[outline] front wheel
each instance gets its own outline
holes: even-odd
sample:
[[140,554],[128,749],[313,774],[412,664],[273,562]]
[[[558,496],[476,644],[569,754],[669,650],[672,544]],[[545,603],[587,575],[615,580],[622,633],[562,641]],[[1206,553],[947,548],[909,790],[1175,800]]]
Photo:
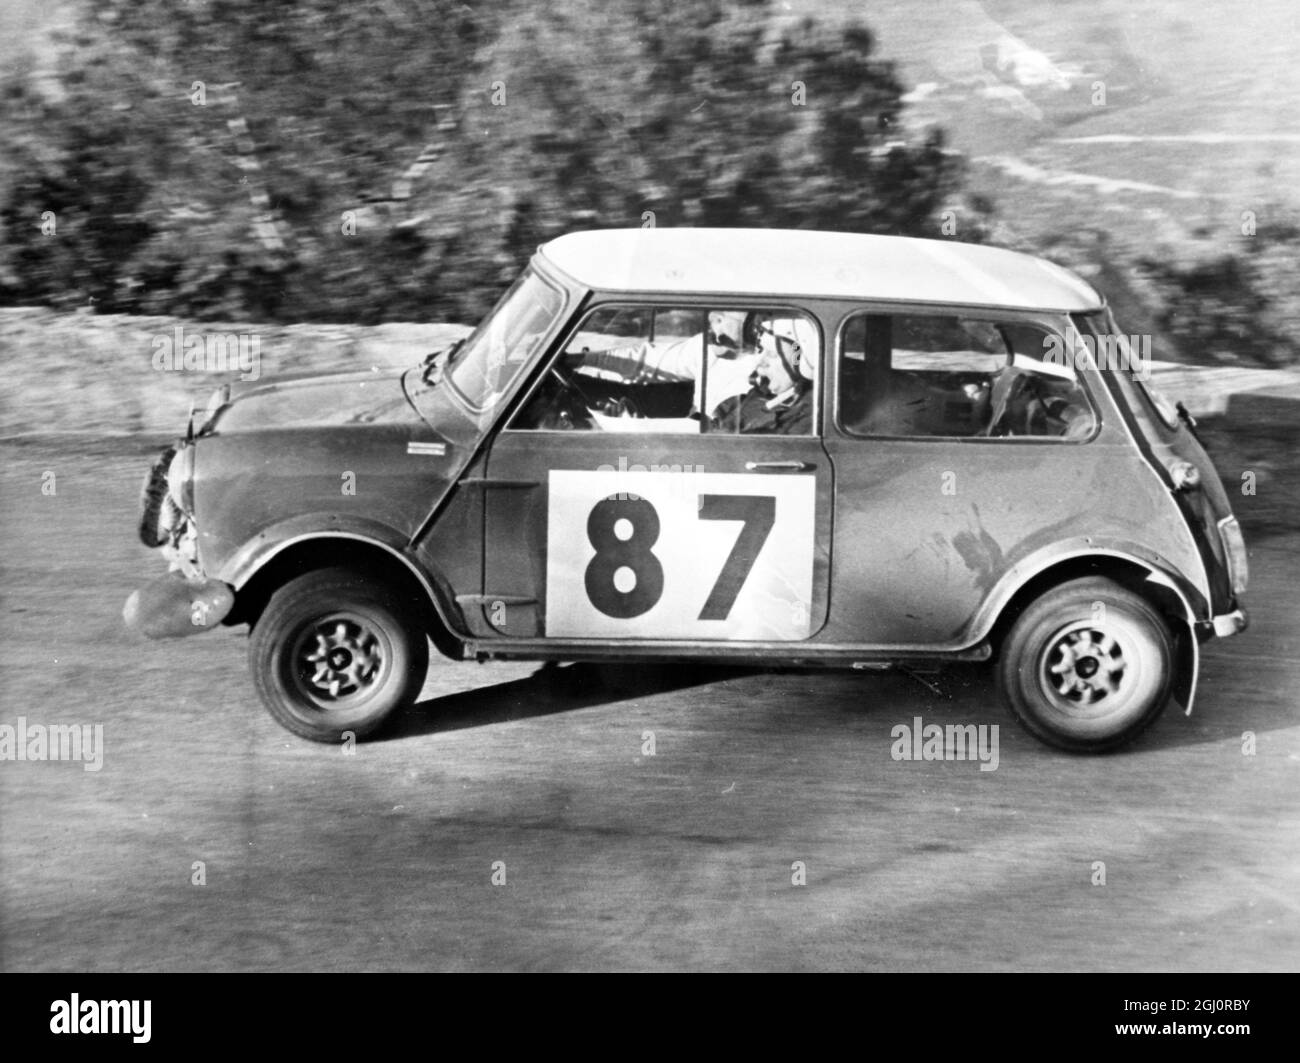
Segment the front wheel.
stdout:
[[1129,742],[1158,717],[1171,696],[1174,661],[1174,641],[1166,621],[1150,603],[1109,579],[1092,577],[1066,582],[1032,603],[1017,619],[1004,642],[998,666],[999,689],[1012,714],[1035,736],[1054,747],[1077,752],[1102,752]]
[[413,703],[425,681],[428,664],[426,635],[401,606],[399,597],[383,583],[344,568],[313,570],[289,582],[274,593],[253,628],[250,640],[250,664],[257,693],[274,719],[291,732],[314,741],[339,742],[348,731],[358,738],[378,728],[390,714]]

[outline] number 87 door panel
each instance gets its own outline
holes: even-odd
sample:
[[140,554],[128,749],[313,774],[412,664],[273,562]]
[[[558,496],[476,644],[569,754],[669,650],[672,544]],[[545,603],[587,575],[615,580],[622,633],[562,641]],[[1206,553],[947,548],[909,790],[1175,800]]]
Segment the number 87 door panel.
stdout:
[[816,438],[741,439],[720,435],[695,437],[684,447],[682,437],[633,439],[505,431],[490,452],[488,481],[503,488],[487,491],[484,600],[511,603],[486,618],[499,637],[591,640],[785,642],[809,639],[823,626],[826,617],[831,501],[831,467]]
[[814,554],[815,478],[807,474],[783,477],[720,473],[551,471],[548,482],[545,630],[552,637],[802,640],[811,635],[811,604]]

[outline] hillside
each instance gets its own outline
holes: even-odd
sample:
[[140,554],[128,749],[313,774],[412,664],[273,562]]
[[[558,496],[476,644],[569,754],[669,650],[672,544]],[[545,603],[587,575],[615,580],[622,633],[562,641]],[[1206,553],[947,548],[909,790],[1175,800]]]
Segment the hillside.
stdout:
[[[1300,8],[1289,0],[1208,0],[1193,7],[1166,0],[1135,5],[1117,0],[963,0],[935,5],[889,0],[866,6],[851,0],[773,0],[778,21],[796,29],[807,16],[826,22],[865,20],[878,37],[879,55],[896,63],[907,91],[899,136],[913,136],[937,125],[968,162],[967,191],[992,206],[992,241],[1048,255],[1085,273],[1109,295],[1126,330],[1154,333],[1163,345],[1157,356],[1175,360],[1233,361],[1231,337],[1242,322],[1229,319],[1213,340],[1179,334],[1179,298],[1196,287],[1160,290],[1138,263],[1145,257],[1181,270],[1251,249],[1293,225],[1300,212]],[[78,0],[11,0],[0,9],[0,57],[8,68],[33,69],[38,77],[54,60],[54,36],[81,8]],[[1212,269],[1204,282],[1229,306],[1250,303],[1257,283],[1277,304],[1274,321],[1255,347],[1267,348],[1270,337],[1300,334],[1291,318],[1300,277],[1289,250],[1271,255],[1265,280],[1245,279],[1242,293],[1220,284]],[[414,217],[389,223],[421,226],[436,239],[446,239],[465,218],[450,204],[438,215],[440,196],[416,183]],[[390,160],[393,179],[401,175],[421,146],[413,142],[409,154]],[[185,189],[178,186],[159,198],[182,211]],[[808,84],[809,108],[817,107],[818,84]],[[267,152],[291,152],[292,145],[267,144]],[[596,47],[589,62],[598,69],[604,60]],[[581,52],[584,39],[575,35],[571,48]]]

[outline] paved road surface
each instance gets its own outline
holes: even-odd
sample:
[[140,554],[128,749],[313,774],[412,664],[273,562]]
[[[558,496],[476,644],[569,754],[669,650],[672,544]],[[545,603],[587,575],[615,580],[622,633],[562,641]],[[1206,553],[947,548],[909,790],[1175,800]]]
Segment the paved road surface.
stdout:
[[[1127,752],[1097,759],[1062,755],[1037,744],[1003,714],[981,669],[953,669],[934,679],[939,695],[909,676],[570,666],[435,664],[419,706],[353,756],[294,738],[275,725],[251,692],[242,631],[220,631],[169,644],[140,642],[123,629],[118,612],[129,590],[161,569],[134,537],[136,495],[149,455],[136,444],[88,456],[74,447],[5,447],[0,479],[0,722],[103,724],[102,770],[71,763],[0,762],[0,970],[345,970],[440,969],[1295,970],[1300,964],[1300,673],[1295,579],[1300,534],[1253,543],[1253,630],[1208,648],[1200,706],[1191,719],[1171,712]],[[999,725],[999,765],[891,760],[891,728],[919,716],[927,722]],[[1256,734],[1256,755],[1242,755],[1244,731]],[[55,473],[56,495],[41,494],[45,472]],[[196,860],[204,865],[206,885],[192,885]]]

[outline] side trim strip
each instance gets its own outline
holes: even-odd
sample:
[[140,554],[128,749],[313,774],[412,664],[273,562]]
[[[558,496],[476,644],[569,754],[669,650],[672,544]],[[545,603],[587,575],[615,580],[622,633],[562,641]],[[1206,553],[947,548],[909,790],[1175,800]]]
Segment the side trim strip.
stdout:
[[533,488],[542,486],[539,481],[523,480],[494,479],[483,477],[467,477],[458,481],[458,486],[466,486],[484,488]]

